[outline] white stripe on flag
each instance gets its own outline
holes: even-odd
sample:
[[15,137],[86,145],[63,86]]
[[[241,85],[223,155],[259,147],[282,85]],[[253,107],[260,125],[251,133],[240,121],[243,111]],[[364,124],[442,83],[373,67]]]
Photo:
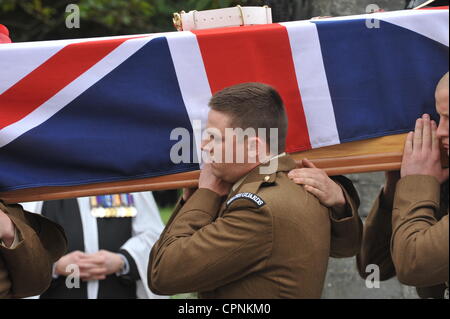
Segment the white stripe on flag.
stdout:
[[[319,23],[322,21],[339,21],[361,19],[367,20],[367,25],[371,26],[375,25],[376,20],[386,21],[387,22],[408,29],[445,45],[449,47],[449,10],[435,9],[433,10],[404,10],[385,12],[379,12],[371,14],[354,15],[350,16],[335,17],[318,20],[315,21]],[[446,24],[446,28],[442,26]]]
[[[118,39],[126,37],[142,37],[147,35],[142,35],[119,36],[107,37],[102,37],[79,39],[42,41],[30,42],[20,42],[0,45],[0,95],[46,61],[59,51],[69,44],[106,40]],[[150,34],[148,35],[155,36]]]
[[282,23],[287,29],[289,37],[295,69],[298,84],[302,101],[312,148],[316,148],[331,145],[340,144],[340,141],[336,124],[334,112],[325,71],[319,39],[318,32],[315,24],[308,21],[292,22]]
[[23,134],[46,121],[97,82],[109,73],[152,39],[155,37],[148,37],[128,40],[120,45],[92,67],[73,81],[32,112],[20,120],[0,130],[0,148],[6,145]]
[[36,42],[32,45],[25,43],[10,44],[6,45],[4,44],[0,45],[0,95],[15,84],[67,45],[69,41],[55,41],[55,43],[46,42],[46,44],[38,42]]
[[[200,120],[202,124],[201,129],[204,130],[206,126],[208,111],[209,111],[208,102],[212,95],[202,57],[200,49],[195,34],[188,32],[171,33],[166,35],[179,84],[184,103],[192,126],[195,120]],[[201,160],[201,152],[200,148],[201,144],[201,136],[194,136],[196,147],[197,159]]]
[[449,14],[448,10],[421,10],[412,12],[415,14],[408,15],[404,14],[400,15],[388,15],[376,14],[379,18],[379,19],[413,31],[447,46],[449,46]]

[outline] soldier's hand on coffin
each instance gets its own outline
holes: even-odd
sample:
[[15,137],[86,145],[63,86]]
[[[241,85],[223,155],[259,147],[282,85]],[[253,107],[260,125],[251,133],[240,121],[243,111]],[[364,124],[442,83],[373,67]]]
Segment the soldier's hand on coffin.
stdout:
[[0,210],[0,240],[4,243],[6,247],[10,247],[14,240],[15,233],[15,229],[14,225],[11,220],[7,215],[7,214]]
[[322,169],[318,169],[311,161],[305,159],[302,160],[303,168],[293,170],[288,173],[288,177],[297,184],[304,185],[305,190],[316,196],[323,205],[328,207],[341,208],[347,204],[341,187],[330,178],[328,176]]
[[215,176],[213,173],[211,164],[207,162],[203,167],[200,174],[199,181],[199,188],[205,188],[210,190],[216,193],[221,196],[227,195],[230,190],[232,185]]
[[440,150],[439,140],[436,134],[437,128],[437,124],[431,120],[429,114],[425,114],[416,121],[415,131],[408,134],[406,139],[401,168],[401,175],[402,177],[410,175],[426,175],[433,176],[441,183],[445,182],[448,178],[449,174],[449,169],[442,169]]

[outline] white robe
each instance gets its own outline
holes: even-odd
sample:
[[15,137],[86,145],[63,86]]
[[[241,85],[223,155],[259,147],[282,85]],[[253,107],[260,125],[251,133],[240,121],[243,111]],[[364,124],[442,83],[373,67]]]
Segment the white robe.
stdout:
[[[148,262],[151,249],[154,244],[159,238],[164,226],[159,214],[158,208],[151,192],[139,192],[132,193],[136,209],[138,213],[132,220],[132,237],[120,248],[126,250],[133,258],[135,262],[141,278],[136,284],[136,294],[139,299],[164,299],[169,297],[153,294],[148,287],[147,280],[147,274]],[[83,234],[85,253],[94,253],[99,250],[98,243],[98,230],[96,218],[92,216],[91,211],[89,197],[82,197],[77,199],[79,207],[83,229]],[[88,299],[96,299],[98,294],[99,281],[88,281],[87,288]],[[21,203],[24,209],[28,211],[40,214],[42,210],[43,202],[33,202]]]

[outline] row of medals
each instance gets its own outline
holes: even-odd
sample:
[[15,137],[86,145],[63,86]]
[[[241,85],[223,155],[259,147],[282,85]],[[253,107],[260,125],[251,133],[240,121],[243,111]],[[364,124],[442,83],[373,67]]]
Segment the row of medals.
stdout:
[[[135,217],[137,213],[136,208],[129,203],[127,199],[129,195],[124,194],[122,195],[105,195],[110,197],[110,202],[108,206],[112,207],[104,207],[100,206],[97,200],[97,197],[90,197],[91,213],[93,217],[98,218],[126,218]],[[124,202],[128,204],[129,205],[124,205]]]

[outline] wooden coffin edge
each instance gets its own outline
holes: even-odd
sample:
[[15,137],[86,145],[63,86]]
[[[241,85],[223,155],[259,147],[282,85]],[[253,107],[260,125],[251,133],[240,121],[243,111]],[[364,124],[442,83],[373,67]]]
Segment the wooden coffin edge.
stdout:
[[[308,158],[318,167],[323,169],[331,176],[336,175],[383,171],[396,170],[400,169],[405,134],[401,134],[362,141],[352,142],[308,151],[291,154],[300,167],[302,158]],[[199,171],[193,171],[169,175],[133,180],[114,182],[108,182],[75,186],[53,187],[41,187],[4,192],[0,192],[0,198],[7,203],[13,203],[35,201],[49,200],[120,193],[177,189],[185,187],[196,187],[198,183]],[[373,152],[371,155],[366,152]],[[446,161],[448,167],[448,157]]]

